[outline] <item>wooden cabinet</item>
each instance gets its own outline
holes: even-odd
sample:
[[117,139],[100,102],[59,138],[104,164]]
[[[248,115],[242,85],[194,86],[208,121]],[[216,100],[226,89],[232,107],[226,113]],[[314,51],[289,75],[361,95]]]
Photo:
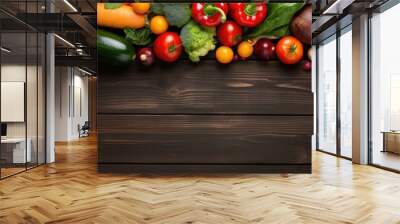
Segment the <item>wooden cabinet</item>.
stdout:
[[174,170],[179,171],[188,171],[192,169],[204,171],[256,172],[311,172],[311,138],[313,126],[313,99],[311,91],[311,74],[302,71],[300,66],[289,66],[276,62],[245,61],[224,66],[212,60],[205,60],[197,64],[184,60],[173,64],[159,63],[150,69],[135,65],[120,71],[101,69],[98,81],[98,89],[99,167],[101,171],[122,171],[133,172]]
[[382,131],[384,140],[383,138],[384,143],[383,145],[384,147],[383,152],[390,152],[398,154],[400,154],[400,132],[383,132]]

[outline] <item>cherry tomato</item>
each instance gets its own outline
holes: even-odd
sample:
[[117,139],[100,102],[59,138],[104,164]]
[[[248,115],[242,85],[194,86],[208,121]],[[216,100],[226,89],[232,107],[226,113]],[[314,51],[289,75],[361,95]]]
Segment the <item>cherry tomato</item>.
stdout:
[[227,64],[231,62],[234,58],[234,54],[233,50],[229,47],[225,46],[222,46],[218,48],[216,52],[216,58],[219,62],[223,64]]
[[156,16],[152,18],[150,22],[150,30],[155,34],[159,34],[163,33],[167,31],[169,26],[167,20],[164,16]]
[[182,42],[178,34],[174,32],[166,32],[160,35],[159,35],[155,41],[153,46],[155,55],[161,60],[168,62],[173,62],[177,60],[181,56],[182,52]]
[[134,11],[139,14],[146,14],[149,10],[151,6],[150,3],[131,3],[131,5]]
[[242,28],[236,23],[232,21],[228,21],[223,24],[219,26],[217,34],[219,42],[223,45],[230,47],[231,47],[237,44],[241,41],[242,37]]
[[247,58],[251,56],[253,53],[254,49],[252,45],[252,44],[247,41],[245,41],[241,42],[238,46],[237,51],[239,56],[243,58]]
[[292,36],[283,36],[279,41],[276,46],[276,53],[279,59],[285,64],[294,64],[299,62],[303,57],[304,51],[302,43],[296,38]]

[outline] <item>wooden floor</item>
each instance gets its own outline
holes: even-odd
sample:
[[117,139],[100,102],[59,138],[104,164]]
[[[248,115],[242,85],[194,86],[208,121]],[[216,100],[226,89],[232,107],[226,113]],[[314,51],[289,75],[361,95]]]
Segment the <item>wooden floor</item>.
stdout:
[[373,153],[373,160],[374,164],[375,164],[393,169],[398,170],[400,170],[400,154],[397,154],[389,152],[382,152],[378,150],[375,150]]
[[25,171],[26,169],[25,167],[21,168],[23,167],[9,167],[5,168],[0,168],[1,170],[2,179],[3,177],[7,177],[17,173]]
[[40,167],[7,179],[0,181],[0,223],[108,223],[161,223],[165,224],[196,223],[224,224],[237,223],[368,223],[379,224],[400,223],[400,175],[372,167],[353,165],[348,161],[317,152],[313,153],[313,175],[255,175],[245,174],[194,176],[189,175],[173,176],[145,176],[101,174],[96,173],[96,144],[94,138],[87,138],[81,141],[57,145],[57,163]]

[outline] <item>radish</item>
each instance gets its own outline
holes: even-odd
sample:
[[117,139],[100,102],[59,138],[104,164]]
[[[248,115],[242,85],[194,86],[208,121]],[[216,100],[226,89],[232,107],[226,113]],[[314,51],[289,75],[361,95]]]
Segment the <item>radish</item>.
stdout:
[[303,70],[308,72],[311,71],[312,67],[312,65],[311,61],[305,61],[303,65]]
[[151,48],[147,48],[147,47],[139,50],[137,54],[137,60],[142,64],[146,66],[150,66],[150,65],[154,64],[155,60],[153,50]]

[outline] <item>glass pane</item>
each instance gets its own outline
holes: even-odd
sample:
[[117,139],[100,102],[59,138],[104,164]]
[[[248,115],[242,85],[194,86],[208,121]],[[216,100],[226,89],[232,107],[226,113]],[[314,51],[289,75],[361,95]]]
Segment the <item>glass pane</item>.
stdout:
[[30,143],[27,144],[26,133],[25,104],[26,82],[26,34],[24,30],[23,32],[1,32],[1,45],[5,50],[1,50],[1,114],[2,132],[1,147],[1,169],[2,177],[8,176],[25,170],[26,161],[30,161]]
[[332,153],[336,153],[336,40],[333,36],[331,40],[324,44],[319,46],[318,51],[318,113],[319,118],[318,127],[318,149]]
[[341,68],[340,77],[340,109],[341,131],[341,155],[347,157],[352,158],[352,33],[350,29],[349,31],[341,35],[340,40],[340,70]]
[[30,160],[28,160],[28,168],[33,167],[37,165],[38,156],[37,152],[38,148],[37,138],[38,126],[38,90],[37,86],[38,80],[38,69],[37,65],[38,61],[37,48],[38,42],[37,32],[28,32],[27,35],[28,62],[27,63],[27,97],[26,101],[27,105],[27,141],[30,146]]
[[39,59],[38,68],[38,124],[38,164],[42,164],[45,163],[45,80],[45,61],[46,57],[45,48],[45,34],[39,34],[38,37],[39,38],[38,43],[38,61]]
[[[0,61],[1,65],[1,102],[2,140],[0,150],[0,156],[1,178],[35,166],[39,163],[44,163],[45,159],[45,80],[44,72],[45,58],[45,35],[39,33],[35,30],[21,21],[28,20],[34,24],[39,17],[33,15],[37,13],[43,13],[45,9],[45,0],[36,1],[15,0],[17,1],[0,1],[0,7],[10,14],[0,12],[1,21],[7,21],[0,24],[1,44],[2,48],[1,53],[2,57]],[[18,20],[8,15],[15,15],[20,19]],[[32,14],[30,18],[26,13]]]
[[392,44],[397,42],[400,37],[400,32],[392,27],[398,27],[397,23],[400,19],[400,5],[398,5],[380,14],[374,15],[372,19],[372,53],[371,102],[371,119],[372,123],[371,127],[372,141],[372,163],[394,169],[400,170],[400,103],[399,99],[400,93],[400,70],[398,56],[400,49],[400,45]]

